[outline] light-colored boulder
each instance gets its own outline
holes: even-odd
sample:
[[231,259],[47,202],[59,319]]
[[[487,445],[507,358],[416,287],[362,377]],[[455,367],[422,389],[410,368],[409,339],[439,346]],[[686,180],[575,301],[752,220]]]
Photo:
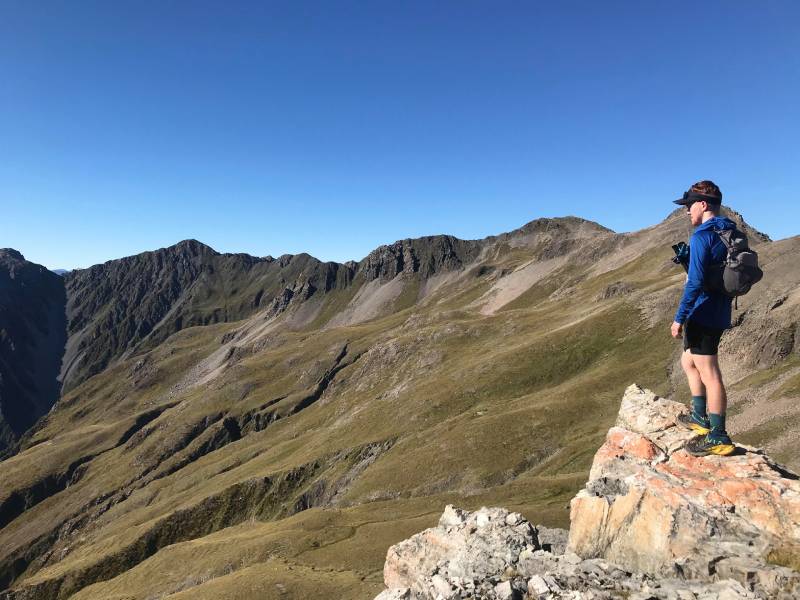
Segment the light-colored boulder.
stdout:
[[495,593],[498,599],[499,600],[511,600],[514,595],[514,590],[510,581],[505,581],[500,583],[495,586]]
[[537,597],[540,595],[548,593],[550,590],[550,588],[545,580],[541,576],[535,575],[528,582],[528,593],[530,596]]
[[535,550],[539,548],[535,527],[522,518],[513,526],[507,524],[508,511],[500,508],[486,508],[470,513],[448,506],[441,518],[439,526],[428,529],[390,548],[388,552],[384,570],[384,581],[388,588],[400,588],[407,587],[420,594],[429,593],[434,574],[449,580],[456,578],[481,581],[502,573],[509,567],[518,564],[520,553],[525,550]]

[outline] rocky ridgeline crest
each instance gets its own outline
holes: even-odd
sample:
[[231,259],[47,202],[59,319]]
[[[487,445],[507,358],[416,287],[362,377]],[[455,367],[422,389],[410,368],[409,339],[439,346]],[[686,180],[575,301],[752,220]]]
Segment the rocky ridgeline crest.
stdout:
[[387,281],[402,273],[418,273],[423,277],[430,277],[443,271],[458,269],[471,262],[478,256],[483,245],[480,241],[459,239],[452,236],[441,235],[401,240],[389,245],[381,246],[374,250],[358,264],[357,269],[369,281],[376,279]]
[[448,505],[438,524],[388,549],[383,578],[387,587],[375,600],[453,600],[457,599],[516,600],[561,598],[697,600],[800,597],[800,572],[768,562],[770,556],[796,556],[800,535],[800,480],[757,449],[744,446],[733,456],[694,458],[681,449],[692,434],[674,426],[675,417],[687,408],[633,385],[625,391],[616,425],[609,430],[605,444],[597,451],[586,487],[572,500],[570,533],[534,526],[521,515],[501,508],[484,508],[471,513]]

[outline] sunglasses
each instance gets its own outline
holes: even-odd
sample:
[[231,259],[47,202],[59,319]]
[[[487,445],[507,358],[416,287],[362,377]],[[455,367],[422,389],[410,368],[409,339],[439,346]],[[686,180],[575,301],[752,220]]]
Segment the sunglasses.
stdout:
[[694,200],[685,205],[687,212],[691,210],[692,206],[700,202],[706,202],[707,207],[712,205],[708,202],[704,200]]

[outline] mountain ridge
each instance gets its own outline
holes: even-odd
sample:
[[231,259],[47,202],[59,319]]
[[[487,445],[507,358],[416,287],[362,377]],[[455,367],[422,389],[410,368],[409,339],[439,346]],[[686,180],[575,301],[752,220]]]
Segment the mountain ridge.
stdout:
[[175,250],[186,248],[197,252],[201,247],[204,251],[223,256],[245,256],[264,261],[286,260],[298,256],[307,256],[321,263],[332,263],[344,266],[348,264],[359,264],[366,260],[369,255],[383,248],[389,247],[406,242],[418,242],[433,241],[442,238],[447,238],[459,242],[474,242],[493,241],[501,237],[527,233],[549,223],[556,223],[560,222],[569,223],[575,222],[593,225],[600,230],[612,233],[617,233],[598,223],[575,216],[536,218],[511,231],[485,236],[481,238],[463,238],[450,234],[440,234],[420,236],[415,238],[409,237],[398,239],[391,243],[382,244],[374,248],[359,260],[352,259],[341,262],[335,261],[323,261],[306,252],[301,252],[297,254],[286,253],[276,257],[269,255],[259,257],[248,253],[238,252],[227,253],[217,251],[211,246],[194,238],[187,238],[166,246],[133,254],[107,260],[87,267],[74,269],[70,272],[81,271],[144,254]]
[[[322,294],[355,284],[359,287],[375,280],[386,283],[401,273],[418,276],[425,280],[439,273],[457,270],[474,261],[488,244],[525,235],[567,235],[576,224],[606,232],[606,228],[574,217],[537,219],[512,232],[477,240],[461,240],[453,236],[441,235],[402,240],[378,247],[357,263],[322,262],[308,254],[284,255],[272,260],[241,253],[220,253],[196,239],[183,240],[173,245],[70,272],[65,278],[69,299],[67,309],[70,339],[61,375],[66,390],[103,369],[113,360],[132,352],[147,338],[154,344],[184,327],[245,318],[261,308],[264,302],[274,302],[274,310],[284,310],[297,289],[303,288],[306,301],[319,290]],[[220,296],[227,284],[214,275],[221,270],[228,273],[227,279],[241,281],[228,287],[227,295],[235,297],[234,305],[199,307],[198,296]],[[133,292],[136,303],[146,290],[157,289],[155,301],[134,307],[106,304],[114,297],[121,298]],[[168,263],[172,269],[168,281],[158,274]],[[97,352],[87,347],[88,341],[99,339]],[[214,291],[207,289],[213,279],[218,279]],[[134,291],[122,293],[114,288],[120,286]],[[89,324],[91,318],[103,318],[103,322]],[[121,272],[129,272],[130,277],[122,277]],[[366,314],[372,314],[375,309],[369,307]]]

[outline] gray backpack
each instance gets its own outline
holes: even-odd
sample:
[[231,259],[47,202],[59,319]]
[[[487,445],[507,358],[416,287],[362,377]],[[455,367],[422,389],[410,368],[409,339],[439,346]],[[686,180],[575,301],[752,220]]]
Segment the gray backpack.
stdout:
[[746,235],[737,229],[715,230],[727,250],[727,255],[723,262],[714,266],[711,270],[709,280],[708,291],[718,292],[734,298],[746,294],[754,284],[761,280],[764,272],[758,267],[758,256],[756,252],[750,249]]

